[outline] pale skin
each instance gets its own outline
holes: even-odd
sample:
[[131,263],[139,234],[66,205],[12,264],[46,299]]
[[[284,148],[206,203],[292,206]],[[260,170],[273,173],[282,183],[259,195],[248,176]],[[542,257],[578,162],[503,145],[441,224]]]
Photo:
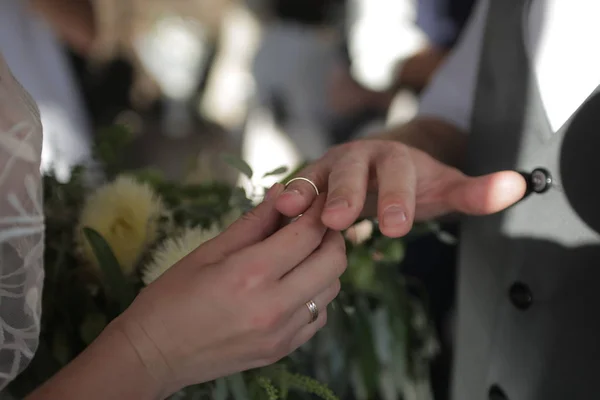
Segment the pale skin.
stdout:
[[[278,184],[271,189],[262,203],[216,238],[201,246],[141,292],[132,305],[106,329],[95,342],[70,364],[27,399],[161,399],[186,386],[211,380],[237,372],[274,363],[310,339],[326,322],[328,305],[340,291],[339,277],[346,268],[345,242],[339,232],[329,230],[319,221],[326,196],[316,199],[308,211],[296,221],[281,228],[281,214],[275,210],[275,201],[284,188]],[[310,324],[311,316],[305,304],[312,299],[320,310],[318,319]]]
[[[296,181],[284,192],[280,185],[273,187],[264,203],[217,238],[202,246],[142,292],[131,307],[120,317],[78,358],[28,399],[159,399],[187,385],[275,362],[308,340],[326,323],[326,306],[340,290],[338,278],[346,267],[345,251],[339,231],[349,227],[361,215],[377,215],[381,221],[381,231],[392,238],[408,233],[414,220],[433,218],[451,212],[483,215],[503,210],[523,197],[527,186],[521,175],[512,171],[504,171],[480,177],[469,177],[447,164],[460,162],[464,154],[466,136],[447,123],[432,119],[420,119],[384,133],[380,138],[349,143],[335,148],[299,174],[313,180],[325,193],[316,198],[314,190],[307,182]],[[313,298],[321,310],[320,318],[311,325],[305,302]],[[304,212],[304,216],[277,231],[280,224],[278,211],[291,217]]]
[[[327,201],[321,217],[322,222],[331,229],[342,230],[349,228],[360,215],[379,218],[381,232],[390,237],[401,237],[409,232],[414,221],[432,219],[451,213],[483,215],[499,212],[520,200],[526,192],[526,183],[522,175],[514,171],[502,171],[479,177],[469,177],[456,168],[462,164],[466,150],[467,135],[452,125],[434,118],[418,118],[403,126],[394,128],[373,139],[356,141],[335,147],[298,174],[312,180],[322,192],[327,192]],[[315,197],[313,188],[305,182],[295,180],[277,200],[277,209],[287,216],[297,215],[307,209]]]

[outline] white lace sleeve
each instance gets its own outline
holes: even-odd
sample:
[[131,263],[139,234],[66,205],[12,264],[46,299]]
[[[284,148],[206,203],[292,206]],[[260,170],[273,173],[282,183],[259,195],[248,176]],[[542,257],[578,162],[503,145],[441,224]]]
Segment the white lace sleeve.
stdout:
[[44,275],[43,268],[44,232],[42,190],[40,171],[40,163],[42,140],[42,130],[38,110],[29,96],[12,76],[4,60],[0,54],[0,391],[27,366],[37,348],[40,328],[41,296]]

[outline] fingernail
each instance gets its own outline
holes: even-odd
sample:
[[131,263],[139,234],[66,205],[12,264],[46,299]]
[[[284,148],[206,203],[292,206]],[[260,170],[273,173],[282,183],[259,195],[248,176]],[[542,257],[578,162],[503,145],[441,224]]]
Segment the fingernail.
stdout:
[[393,225],[398,225],[402,224],[407,221],[407,216],[401,207],[397,206],[390,206],[384,210],[383,217],[383,223],[388,226]]
[[283,191],[282,195],[286,195],[293,196],[301,195],[300,191],[296,190],[298,189],[287,188]]
[[269,201],[276,197],[279,193],[281,190],[281,186],[283,186],[279,183],[275,183],[267,192],[265,195],[264,201]]
[[348,208],[349,206],[349,202],[344,198],[338,197],[340,198],[335,198],[328,201],[326,205],[326,208],[331,210],[344,208]]

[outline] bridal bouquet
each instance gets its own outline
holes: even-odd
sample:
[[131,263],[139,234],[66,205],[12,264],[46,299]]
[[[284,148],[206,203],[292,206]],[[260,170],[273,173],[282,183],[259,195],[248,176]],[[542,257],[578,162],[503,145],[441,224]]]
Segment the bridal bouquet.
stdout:
[[[153,170],[122,171],[119,163],[127,143],[127,131],[116,126],[102,134],[96,147],[96,156],[103,179],[90,179],[91,170],[82,167],[74,169],[68,182],[60,182],[51,175],[44,177],[46,226],[45,281],[40,345],[32,364],[8,389],[19,399],[68,363],[96,338],[106,325],[129,305],[138,292],[198,246],[214,237],[263,197],[264,188],[257,184],[249,193],[240,188],[213,181],[190,183],[169,181]],[[429,398],[428,363],[436,351],[436,343],[426,311],[426,297],[420,293],[418,283],[408,281],[400,274],[398,266],[403,256],[403,241],[383,237],[378,231],[376,222],[366,220],[359,223],[347,243],[349,267],[342,277],[342,291],[330,309],[328,325],[309,343],[276,365],[231,376],[188,388],[172,397],[182,399],[250,400],[267,399],[306,398],[307,394],[330,400],[338,398],[368,399],[378,397],[388,400]],[[244,161],[231,156],[223,156],[228,164],[250,179],[253,171]],[[284,182],[290,175],[285,168],[280,168],[267,175],[279,175]]]

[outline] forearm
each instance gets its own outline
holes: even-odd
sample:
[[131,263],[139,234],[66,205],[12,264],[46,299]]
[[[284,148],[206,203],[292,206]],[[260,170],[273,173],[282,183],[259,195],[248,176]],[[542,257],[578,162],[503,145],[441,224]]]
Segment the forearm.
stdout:
[[396,74],[396,78],[395,89],[406,87],[415,91],[419,92],[428,85],[431,78],[440,65],[442,64],[448,52],[448,50],[437,47],[433,45],[428,45],[413,55],[402,62]]
[[60,37],[69,44],[72,49],[77,52],[84,55],[89,52],[94,42],[96,33],[93,6],[89,0],[30,0],[30,4],[35,11],[42,15]]
[[463,132],[451,124],[435,118],[425,117],[418,117],[403,125],[392,127],[378,135],[373,137],[373,139],[383,139],[399,141],[410,146],[425,152],[443,163],[456,167],[461,167],[465,158],[466,152],[467,135]]
[[161,387],[148,373],[143,363],[123,332],[112,323],[84,352],[25,400],[50,400],[54,399],[69,400],[131,399],[148,400],[161,398]]

